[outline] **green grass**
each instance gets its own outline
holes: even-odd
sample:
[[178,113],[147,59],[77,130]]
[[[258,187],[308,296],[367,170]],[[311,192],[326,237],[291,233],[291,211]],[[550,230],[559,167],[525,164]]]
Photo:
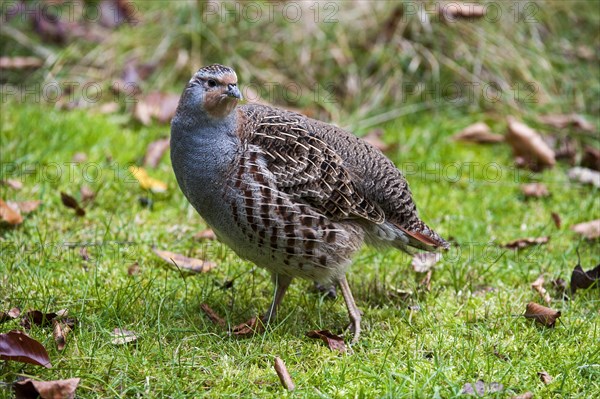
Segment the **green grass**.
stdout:
[[[19,374],[45,379],[80,377],[79,397],[183,397],[204,394],[210,397],[455,397],[465,383],[480,380],[503,383],[506,390],[497,397],[531,390],[539,397],[592,397],[600,392],[598,293],[582,292],[571,301],[556,301],[552,306],[564,313],[555,329],[544,329],[521,317],[527,301],[541,301],[529,285],[541,272],[548,278],[569,278],[580,251],[582,264],[589,268],[598,262],[598,244],[580,240],[567,226],[600,216],[597,190],[568,182],[562,165],[538,176],[511,169],[511,155],[507,146],[485,147],[456,143],[447,138],[458,127],[478,117],[474,115],[453,121],[441,114],[407,128],[400,123],[387,125],[385,139],[405,143],[401,151],[389,154],[406,172],[423,217],[456,244],[434,271],[431,293],[423,290],[407,256],[395,251],[362,250],[349,273],[358,305],[364,312],[364,335],[352,354],[342,355],[329,351],[322,343],[303,336],[311,329],[330,329],[341,333],[347,317],[341,297],[331,302],[311,291],[309,282],[297,281],[288,293],[279,318],[265,335],[235,340],[206,319],[198,307],[206,302],[234,325],[266,309],[271,295],[271,282],[266,272],[236,258],[230,250],[215,242],[198,244],[191,236],[205,226],[177,189],[167,156],[151,174],[170,184],[167,195],[155,196],[152,210],[140,206],[138,198],[146,195],[125,171],[128,164],[139,162],[149,142],[167,133],[167,127],[125,128],[104,118],[79,111],[66,113],[38,107],[8,104],[2,117],[4,177],[19,177],[26,187],[18,193],[2,187],[2,197],[19,200],[41,199],[44,204],[19,227],[2,231],[2,286],[0,298],[3,310],[14,306],[51,312],[65,307],[80,321],[63,352],[56,351],[49,328],[34,327],[30,335],[47,345],[54,368],[49,370],[7,362],[0,367],[1,379],[8,384]],[[167,268],[151,251],[152,246],[216,261],[220,266],[207,274],[185,277]],[[99,191],[85,218],[79,218],[61,205],[59,191],[77,194],[82,183]],[[551,235],[549,245],[517,252],[501,249],[498,244],[524,236]],[[487,181],[481,165],[457,180],[455,170],[448,167],[454,163],[495,164],[503,167],[500,181]],[[524,201],[519,194],[519,183],[534,180],[546,182],[553,195],[548,199]],[[298,391],[284,394],[272,367],[274,355],[285,360]],[[140,333],[139,342],[126,346],[112,346],[110,333],[117,326]],[[67,163],[76,152],[87,152],[89,161],[69,167]],[[553,210],[562,216],[564,228],[556,230],[549,216]],[[545,370],[556,379],[544,387],[536,373]],[[56,162],[64,172],[60,179],[49,178]],[[141,269],[140,275],[128,275],[127,268],[136,261]],[[87,246],[91,259],[86,262],[79,255],[79,247]],[[403,301],[395,290],[413,291],[413,295]],[[99,178],[91,178],[90,165],[98,165]],[[505,362],[494,355],[495,348],[511,360]],[[13,322],[2,325],[3,332],[18,326]],[[222,289],[224,282],[233,279],[233,288]],[[35,163],[35,172],[24,173],[24,168]],[[420,311],[409,311],[408,305],[420,305]]]
[[[446,23],[433,19],[430,28],[413,16],[404,16],[387,39],[383,26],[393,21],[395,2],[362,2],[339,9],[336,23],[311,24],[311,17],[292,24],[277,15],[273,21],[226,23],[202,14],[204,2],[137,2],[141,23],[108,32],[102,44],[74,40],[64,47],[42,42],[19,17],[5,25],[27,33],[27,41],[14,41],[14,32],[2,27],[1,55],[39,55],[40,46],[53,56],[37,71],[8,71],[0,76],[3,89],[34,87],[56,80],[99,83],[107,100],[114,99],[109,89],[131,59],[160,66],[140,84],[143,91],[179,92],[197,67],[214,61],[233,65],[239,74],[241,86],[256,83],[267,101],[296,108],[351,129],[361,136],[374,126],[383,128],[389,156],[406,175],[423,219],[454,244],[433,273],[430,293],[423,288],[405,253],[365,248],[356,257],[348,277],[359,307],[363,312],[363,336],[350,354],[341,355],[304,336],[311,329],[328,329],[340,334],[348,321],[342,298],[332,301],[313,291],[311,282],[295,281],[287,294],[278,317],[265,334],[237,340],[209,321],[199,308],[207,302],[233,326],[267,309],[273,289],[267,272],[241,260],[219,242],[198,242],[191,236],[207,227],[179,192],[167,155],[150,175],[169,184],[168,193],[151,195],[140,188],[127,167],[141,164],[148,143],[169,135],[168,125],[141,126],[130,117],[133,104],[120,97],[121,110],[108,116],[92,112],[96,108],[65,111],[10,95],[0,103],[0,179],[15,178],[25,183],[21,192],[0,185],[0,199],[44,201],[18,228],[0,227],[0,312],[16,306],[24,310],[54,311],[65,308],[79,321],[62,352],[57,351],[49,328],[34,327],[29,333],[48,348],[53,369],[0,361],[0,398],[12,396],[10,386],[21,375],[45,380],[81,377],[77,397],[197,397],[448,398],[460,396],[463,384],[479,380],[503,383],[504,391],[489,396],[503,398],[530,391],[538,398],[588,398],[600,396],[600,301],[597,289],[579,293],[570,301],[556,300],[550,305],[563,313],[554,329],[545,329],[522,317],[527,302],[542,302],[529,285],[542,273],[548,282],[559,277],[568,281],[579,256],[585,270],[600,263],[598,242],[581,239],[568,226],[600,217],[599,190],[568,180],[564,162],[539,174],[516,168],[507,145],[483,146],[454,142],[448,137],[471,123],[484,120],[499,134],[506,130],[505,116],[513,115],[547,134],[556,132],[537,123],[539,113],[578,112],[598,127],[600,80],[597,70],[600,14],[594,2],[535,2],[535,21],[518,21],[506,8],[500,21]],[[502,87],[503,99],[494,103],[480,94],[465,102],[454,102],[440,92],[422,94],[406,89],[422,82],[429,91],[437,84],[461,84],[465,89],[475,82],[495,82]],[[151,252],[154,247],[215,261],[219,266],[207,274],[187,276],[169,268]],[[61,190],[78,197],[83,184],[98,192],[82,219],[61,204]],[[549,244],[513,253],[500,245],[521,237],[551,236]],[[294,393],[284,392],[273,369],[274,356],[283,358],[297,387]],[[551,197],[525,201],[519,185],[535,181],[547,184]],[[127,346],[111,345],[111,333],[115,327],[136,331],[141,339]],[[297,83],[303,92],[296,102],[268,89],[270,83]],[[567,130],[560,133],[597,147],[598,137]],[[574,56],[580,45],[592,48],[592,59]],[[545,386],[536,374],[545,369],[555,380]],[[512,88],[534,84],[535,96],[526,90],[516,97]],[[15,320],[0,325],[0,333],[20,327]],[[71,162],[77,152],[88,154],[85,163]],[[551,212],[561,215],[562,228],[554,227]],[[128,275],[128,267],[137,261],[140,274]],[[78,251],[86,246],[91,259],[84,262]],[[150,198],[153,207],[142,206],[139,198]],[[175,62],[180,55],[189,57],[185,64]]]

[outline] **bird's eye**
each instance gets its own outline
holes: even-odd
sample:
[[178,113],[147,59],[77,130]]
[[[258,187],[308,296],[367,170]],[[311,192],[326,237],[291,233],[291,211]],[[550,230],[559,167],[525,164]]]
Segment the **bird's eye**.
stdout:
[[212,88],[216,87],[217,86],[217,82],[215,80],[211,79],[210,78],[207,82],[208,86]]

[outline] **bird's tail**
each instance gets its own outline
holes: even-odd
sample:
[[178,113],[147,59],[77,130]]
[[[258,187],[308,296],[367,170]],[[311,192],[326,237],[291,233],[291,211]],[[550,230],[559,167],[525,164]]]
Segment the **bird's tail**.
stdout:
[[406,235],[401,241],[400,249],[404,249],[405,245],[415,248],[431,252],[441,249],[448,249],[451,245],[432,229],[419,219],[418,222],[414,224],[410,228],[397,225],[394,225]]

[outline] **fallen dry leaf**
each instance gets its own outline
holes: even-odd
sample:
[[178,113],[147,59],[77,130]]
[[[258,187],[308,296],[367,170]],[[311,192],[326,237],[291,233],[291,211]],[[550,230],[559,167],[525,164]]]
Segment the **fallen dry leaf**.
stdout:
[[581,162],[581,166],[590,169],[597,171],[600,171],[600,150],[589,146],[584,147],[584,153]]
[[7,179],[5,180],[0,180],[0,184],[5,185],[16,191],[18,191],[22,189],[23,188],[23,184],[21,181],[14,179]]
[[155,141],[149,144],[143,161],[144,166],[154,168],[156,168],[164,154],[169,148],[170,144],[170,138],[164,138]]
[[38,68],[42,66],[44,62],[42,59],[35,57],[6,57],[2,56],[4,57],[0,57],[0,69],[19,69]]
[[583,116],[575,114],[549,114],[547,115],[543,115],[538,118],[540,122],[558,129],[562,129],[571,126],[579,129],[584,131],[593,132],[594,130],[594,126],[586,120]]
[[541,381],[546,385],[550,384],[552,382],[553,378],[545,371],[542,371],[537,373],[540,378]]
[[529,302],[526,307],[526,311],[523,317],[529,318],[533,318],[537,322],[547,327],[554,327],[556,321],[561,315],[561,311],[556,311],[547,307],[538,304],[533,302]]
[[590,221],[577,224],[570,227],[570,229],[579,234],[590,240],[596,239],[596,238],[600,237],[600,219]]
[[73,162],[78,163],[83,163],[87,161],[88,157],[86,153],[84,152],[77,152],[73,155],[72,160]]
[[49,368],[52,367],[46,350],[41,343],[33,339],[23,332],[14,330],[4,334],[0,334],[0,360],[9,360],[38,365]]
[[528,392],[523,393],[515,396],[511,397],[511,399],[531,399],[534,397],[533,393],[528,391]]
[[65,317],[69,314],[67,309],[63,309],[55,312],[44,313],[38,310],[31,310],[23,314],[22,317],[21,324],[24,328],[29,329],[34,325],[41,326],[46,326],[50,325],[55,318],[59,317]]
[[30,213],[36,210],[41,204],[41,200],[29,200],[31,201],[13,202],[9,201],[8,203],[13,209],[18,208],[21,213],[25,214]]
[[64,206],[68,208],[74,209],[77,216],[81,216],[79,217],[85,216],[85,210],[81,207],[76,199],[68,194],[64,192],[60,192],[61,198],[61,200]]
[[226,326],[226,321],[208,305],[204,303],[200,305],[201,310],[203,311],[212,322],[218,325],[223,328],[227,327]]
[[14,226],[22,223],[23,219],[18,209],[19,208],[15,209],[1,199],[0,200],[0,221],[7,223]]
[[320,339],[328,345],[329,349],[338,351],[342,353],[346,353],[346,348],[345,343],[342,337],[335,335],[328,330],[315,330],[305,333],[310,338]]
[[169,122],[175,114],[176,109],[179,101],[180,96],[175,94],[155,92],[153,92],[139,99],[135,106],[134,115],[138,121],[145,125],[150,125],[152,118],[156,118],[159,122],[164,123]]
[[526,198],[527,197],[540,198],[549,196],[550,194],[545,184],[539,183],[529,183],[521,185],[521,189]]
[[245,337],[250,336],[256,334],[260,334],[264,332],[265,328],[263,323],[260,319],[256,317],[252,317],[252,318],[245,322],[233,327],[231,333],[236,336],[241,337]]
[[413,256],[412,260],[411,265],[414,271],[418,273],[425,273],[431,270],[431,269],[442,257],[441,253],[425,252],[421,253],[418,253]]
[[212,229],[207,229],[194,234],[193,238],[197,240],[216,240],[217,237]]
[[526,248],[530,246],[537,245],[545,244],[549,241],[549,237],[538,237],[534,238],[528,237],[530,238],[523,238],[512,241],[505,244],[503,246],[510,249],[516,250]]
[[573,294],[579,289],[587,289],[596,283],[596,288],[600,288],[600,264],[593,269],[586,271],[582,269],[581,265],[578,264],[574,269],[572,273],[570,284],[571,288],[571,293]]
[[505,139],[503,135],[497,134],[492,133],[490,127],[486,123],[482,122],[478,122],[467,127],[458,133],[452,136],[452,139],[458,141],[471,142],[483,144],[492,143],[496,143],[503,142]]
[[11,308],[8,312],[0,312],[0,324],[6,322],[10,320],[13,320],[19,317],[21,313],[20,309],[17,307],[13,307],[15,308]]
[[527,125],[518,121],[514,118],[509,116],[507,119],[508,125],[508,132],[505,138],[508,143],[512,147],[515,157],[520,157],[524,159],[527,165],[535,169],[554,166],[556,162],[554,151],[547,145],[539,134]]
[[531,288],[536,291],[547,304],[550,304],[552,300],[549,294],[545,288],[544,289],[543,285],[545,281],[543,275],[541,275],[531,284]]
[[283,387],[290,391],[292,391],[296,388],[293,382],[285,364],[279,357],[275,357],[274,362],[274,367],[277,374]]
[[87,203],[91,201],[95,198],[95,193],[89,186],[85,185],[83,185],[80,189],[80,194],[82,201],[82,202]]
[[462,389],[461,394],[468,395],[473,395],[482,396],[497,392],[501,392],[504,388],[503,384],[496,382],[486,383],[482,380],[478,380],[474,384],[468,383],[464,384]]
[[439,13],[443,20],[449,21],[453,21],[464,18],[469,19],[480,18],[484,16],[487,9],[482,5],[470,2],[450,2],[448,3],[442,3],[439,9]]
[[136,8],[126,0],[101,0],[99,4],[100,24],[108,28],[115,28],[127,22],[131,25],[135,25],[139,22],[138,18],[140,13],[136,12]]
[[141,167],[130,166],[129,169],[130,172],[138,181],[142,189],[151,191],[157,193],[166,192],[168,187],[167,184],[157,179],[150,177],[145,169]]
[[389,149],[389,145],[384,142],[381,138],[384,132],[382,128],[377,128],[368,132],[362,139],[367,142],[376,148],[383,152],[387,151]]
[[570,169],[567,173],[568,177],[572,180],[577,181],[584,184],[590,184],[596,187],[600,187],[600,172],[591,169],[580,167],[575,167]]
[[111,343],[115,345],[123,345],[138,340],[139,336],[135,332],[124,329],[119,328],[115,328],[111,334],[112,338]]
[[129,266],[128,269],[128,275],[135,275],[139,274],[140,270],[139,263],[137,262],[135,262]]
[[216,263],[210,261],[187,257],[180,254],[175,253],[168,251],[153,249],[153,252],[161,258],[169,263],[169,264],[174,265],[179,269],[195,273],[204,273],[209,271],[217,267]]
[[43,381],[36,381],[29,379],[16,382],[13,386],[15,393],[15,399],[34,399],[38,398],[45,399],[73,399],[80,380],[80,378],[73,378],[65,380]]
[[555,212],[552,212],[551,215],[553,221],[556,227],[559,229],[561,228],[562,222],[561,218],[559,214]]
[[80,257],[81,257],[83,261],[89,261],[90,259],[89,253],[88,252],[87,247],[81,247],[79,251]]
[[58,350],[61,351],[65,349],[66,343],[66,337],[71,330],[72,326],[68,321],[64,321],[59,319],[53,319],[53,336]]

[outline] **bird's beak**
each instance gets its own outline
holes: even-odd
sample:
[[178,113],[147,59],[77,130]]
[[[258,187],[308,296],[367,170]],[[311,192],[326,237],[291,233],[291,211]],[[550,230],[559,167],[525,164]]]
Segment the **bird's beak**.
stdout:
[[233,84],[229,84],[226,93],[228,97],[232,97],[241,100],[243,99],[242,95],[237,85]]

